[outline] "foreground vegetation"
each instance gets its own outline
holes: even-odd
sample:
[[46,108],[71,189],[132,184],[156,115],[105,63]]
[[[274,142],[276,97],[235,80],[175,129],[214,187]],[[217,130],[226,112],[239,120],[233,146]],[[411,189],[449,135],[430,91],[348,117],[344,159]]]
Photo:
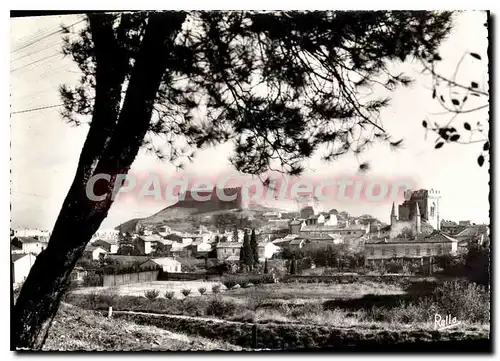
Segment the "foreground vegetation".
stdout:
[[96,312],[62,303],[59,309],[55,319],[50,329],[49,334],[44,346],[45,351],[105,350],[110,351],[114,350],[125,351],[158,350],[241,350],[241,347],[235,346],[225,342],[217,341],[197,336],[175,333],[153,326],[138,325],[134,322],[114,318],[109,319]]
[[397,329],[419,328],[432,329],[435,314],[451,315],[463,323],[459,327],[475,330],[489,328],[489,293],[485,288],[469,282],[453,281],[439,285],[434,283],[386,284],[370,282],[347,284],[264,284],[256,286],[248,286],[209,295],[203,295],[198,291],[186,292],[183,299],[172,298],[169,293],[162,295],[151,290],[142,297],[132,296],[119,296],[111,292],[68,295],[67,301],[87,309],[106,310],[110,305],[115,310],[132,311],[201,317],[209,317],[232,321],[262,323],[289,323],[349,327]]

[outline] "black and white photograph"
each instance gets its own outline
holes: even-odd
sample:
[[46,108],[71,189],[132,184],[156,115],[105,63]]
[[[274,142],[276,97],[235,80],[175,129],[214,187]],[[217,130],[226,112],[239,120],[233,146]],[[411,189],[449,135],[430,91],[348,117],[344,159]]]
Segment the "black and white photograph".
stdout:
[[17,353],[75,351],[222,351],[269,352],[316,351],[331,352],[492,353],[492,265],[490,220],[492,208],[490,106],[493,14],[486,10],[180,10],[87,11],[11,11],[9,22],[10,100],[10,284],[10,349]]

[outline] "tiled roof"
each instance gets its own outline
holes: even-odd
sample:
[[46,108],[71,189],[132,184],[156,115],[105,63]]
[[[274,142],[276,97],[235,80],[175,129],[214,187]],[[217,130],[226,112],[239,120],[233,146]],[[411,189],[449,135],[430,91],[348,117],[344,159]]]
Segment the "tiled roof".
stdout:
[[293,245],[298,245],[302,242],[306,240],[302,238],[298,238],[293,240],[288,244]]
[[12,259],[12,262],[15,262],[20,259],[28,255],[29,254],[20,253],[22,254],[13,254],[11,255]]
[[369,240],[365,243],[372,244],[381,244],[386,243],[390,244],[397,243],[444,243],[457,242],[456,239],[449,236],[442,232],[436,231],[431,234],[427,235],[420,235],[417,237],[411,238],[395,237],[397,238],[373,239]]
[[240,248],[244,245],[242,243],[238,242],[221,242],[217,244],[217,248]]
[[22,243],[27,243],[25,244],[32,243],[40,243],[41,241],[36,239],[32,237],[15,237],[16,239]]
[[92,252],[98,249],[102,250],[103,252],[107,252],[106,250],[101,247],[89,245],[85,248],[84,252]]
[[180,263],[180,262],[170,257],[164,257],[160,258],[154,258],[149,260],[152,261],[157,264],[163,266],[175,265],[179,265]]
[[477,226],[472,226],[468,227],[462,231],[455,235],[455,237],[465,237],[476,236],[478,235],[487,233],[488,229],[489,228],[485,225],[475,225]]

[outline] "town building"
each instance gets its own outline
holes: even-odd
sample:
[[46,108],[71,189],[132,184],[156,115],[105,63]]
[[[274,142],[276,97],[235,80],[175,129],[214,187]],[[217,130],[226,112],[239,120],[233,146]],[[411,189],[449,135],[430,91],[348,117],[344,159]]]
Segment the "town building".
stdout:
[[181,263],[173,258],[171,257],[162,257],[160,258],[153,258],[148,260],[140,265],[139,268],[142,270],[149,269],[157,267],[161,267],[164,272],[179,273],[181,272]]
[[447,255],[455,255],[458,249],[458,241],[440,231],[434,231],[433,233],[425,235],[422,234],[415,237],[409,237],[401,236],[389,239],[373,239],[365,242],[365,265],[372,266],[383,264],[387,261],[400,259],[407,260],[417,260],[421,262],[426,258]]
[[15,236],[11,240],[11,245],[15,247],[16,250],[20,249],[23,254],[32,253],[36,255],[40,254],[47,246],[49,244],[33,237]]
[[83,254],[83,258],[85,259],[92,260],[102,260],[107,256],[108,252],[104,249],[103,248],[90,245],[88,245],[85,249]]
[[31,268],[35,262],[37,256],[31,253],[26,254],[12,254],[11,256],[12,278],[14,285],[18,285],[23,282],[24,282],[27,277],[29,273]]
[[414,191],[410,193],[409,199],[405,200],[398,208],[399,217],[398,222],[405,222],[412,221],[414,217],[414,212],[416,208],[416,204],[418,204],[422,221],[430,225],[434,230],[440,230],[440,217],[439,213],[440,197],[440,191],[432,189],[428,190],[424,189]]
[[47,230],[38,229],[20,228],[18,229],[14,229],[13,232],[13,236],[16,237],[24,237],[33,238],[47,242],[48,242],[49,238],[50,238],[51,232]]
[[[374,266],[378,264],[382,264],[389,260],[403,259],[404,260],[416,260],[422,264],[424,260],[434,256],[451,255],[456,254],[458,247],[458,241],[445,233],[433,228],[433,226],[422,220],[422,216],[420,210],[421,198],[416,197],[413,203],[414,209],[406,211],[404,220],[399,220],[395,212],[395,207],[393,203],[391,214],[391,223],[388,236],[385,233],[383,237],[373,237],[365,241],[365,264],[368,266]],[[433,214],[438,219],[436,208]],[[427,202],[423,205],[428,207]],[[407,219],[410,214],[411,220]],[[429,218],[431,213],[427,213]]]
[[[217,260],[222,261],[234,262],[239,261],[241,248],[242,248],[242,243],[226,242],[220,242],[216,247]],[[271,242],[260,242],[257,246],[257,250],[259,258],[259,261],[263,262],[266,258],[271,259],[277,253],[281,252],[281,247],[276,245]]]
[[116,254],[118,251],[118,241],[114,239],[98,239],[92,242],[92,246],[100,247],[104,249],[110,254]]

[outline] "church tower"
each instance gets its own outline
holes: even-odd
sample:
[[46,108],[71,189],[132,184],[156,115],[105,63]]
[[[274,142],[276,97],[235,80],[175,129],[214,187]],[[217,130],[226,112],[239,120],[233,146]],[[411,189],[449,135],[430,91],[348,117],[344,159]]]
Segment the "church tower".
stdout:
[[441,198],[439,190],[432,189],[428,191],[427,198],[427,222],[436,230],[440,230],[440,225],[439,208],[440,198]]
[[395,210],[395,205],[393,201],[393,203],[391,212],[390,221],[391,227],[394,227],[396,224],[398,220]]

